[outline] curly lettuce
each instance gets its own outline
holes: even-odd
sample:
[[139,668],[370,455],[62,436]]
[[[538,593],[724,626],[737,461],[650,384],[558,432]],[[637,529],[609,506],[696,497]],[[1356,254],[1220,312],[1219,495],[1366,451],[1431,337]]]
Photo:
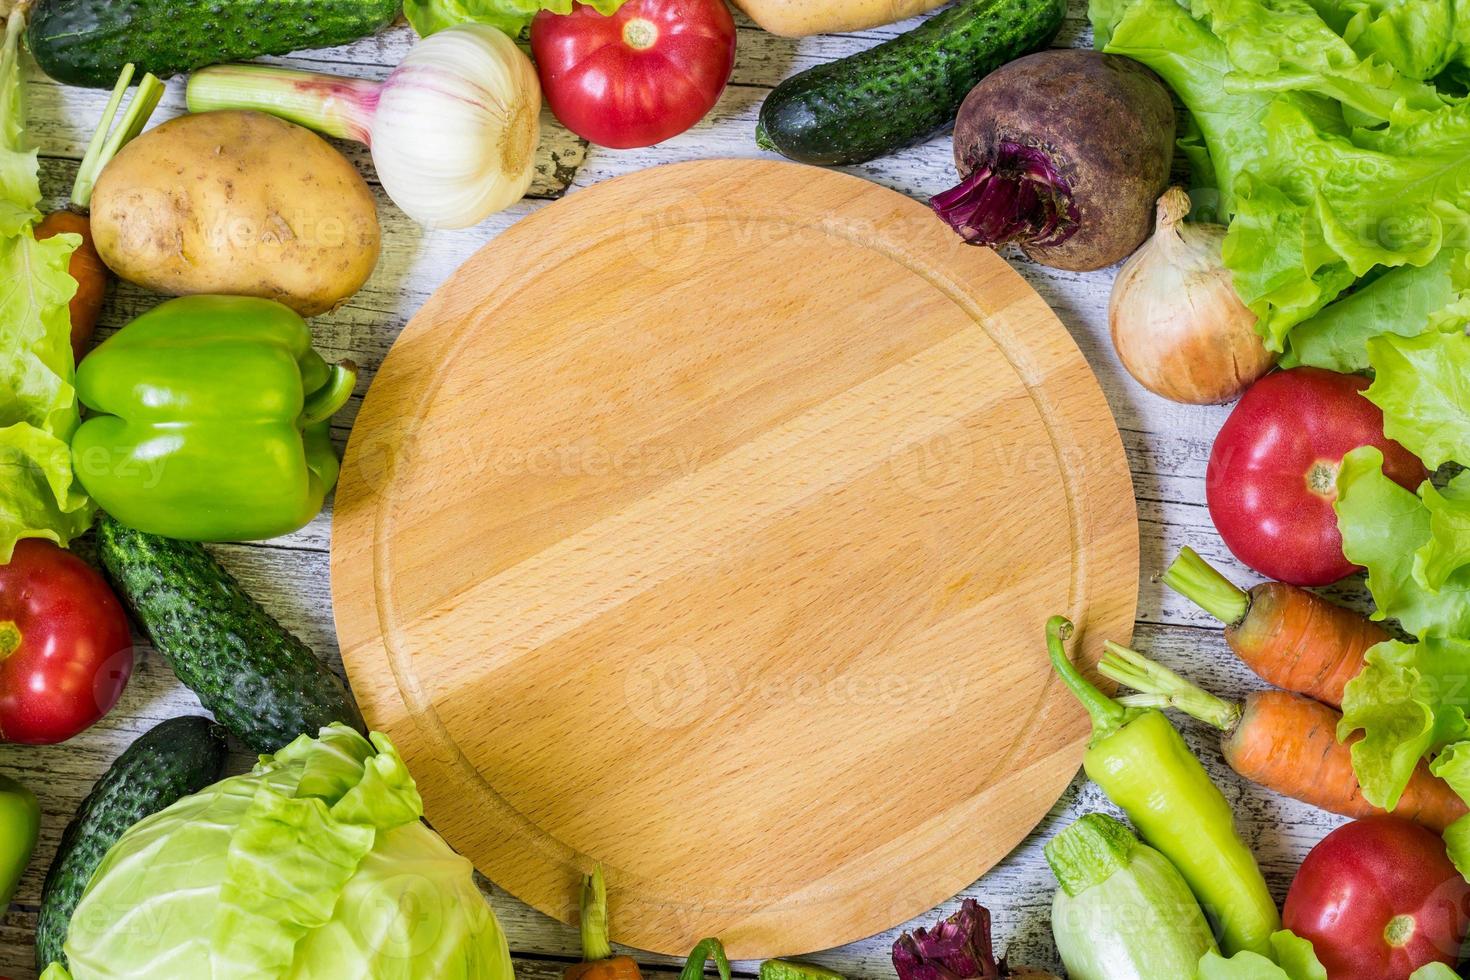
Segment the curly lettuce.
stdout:
[[1250,92],[1309,91],[1341,103],[1367,121],[1384,122],[1399,105],[1420,109],[1435,109],[1444,105],[1444,99],[1431,84],[1403,75],[1374,51],[1365,58],[1331,27],[1307,0],[1194,0],[1195,14],[1208,18],[1212,32],[1224,42],[1233,70],[1225,81],[1228,89]]
[[1470,338],[1461,331],[1452,333],[1428,333],[1412,337],[1388,335],[1371,338],[1367,343],[1369,362],[1375,372],[1375,381],[1364,394],[1385,413],[1385,434],[1418,456],[1429,468],[1436,469],[1447,462],[1470,460]]
[[1415,494],[1382,474],[1382,453],[1374,447],[1360,447],[1345,455],[1337,479],[1338,495],[1335,506],[1346,558],[1368,569],[1367,585],[1375,601],[1374,620],[1396,619],[1405,631],[1419,637],[1470,637],[1470,565],[1456,564],[1458,556],[1470,554],[1470,541],[1465,541],[1466,524],[1457,517],[1470,501],[1470,474],[1461,474],[1440,491],[1427,482]]
[[1470,251],[1448,247],[1424,267],[1402,266],[1382,273],[1291,330],[1286,351],[1279,362],[1283,368],[1307,365],[1343,373],[1361,373],[1370,369],[1367,340],[1387,334],[1413,337],[1428,332],[1463,331],[1470,318]]
[[1196,980],[1327,980],[1326,971],[1316,956],[1311,942],[1287,930],[1282,930],[1270,935],[1271,957],[1249,951],[1242,951],[1227,959],[1216,952],[1206,953],[1200,962]]
[[[513,38],[518,37],[540,10],[544,9],[560,14],[569,14],[574,0],[405,0],[403,7],[406,18],[420,36],[425,37],[444,29],[463,23],[481,23],[495,27]],[[626,0],[586,0],[585,4],[605,15],[615,13]]]
[[[1242,299],[1257,315],[1261,335],[1271,350],[1287,350],[1294,327],[1311,319],[1364,279],[1397,268],[1430,266],[1447,246],[1462,248],[1470,220],[1470,104],[1437,86],[1438,72],[1464,63],[1458,13],[1422,0],[1410,4],[1441,27],[1436,35],[1394,6],[1363,0],[1195,0],[1189,9],[1172,0],[1095,0],[1095,35],[1107,50],[1147,63],[1172,86],[1191,115],[1181,145],[1194,166],[1196,183],[1212,184],[1220,197],[1214,216],[1230,222],[1224,255]],[[1421,332],[1422,321],[1395,332]]]
[[1225,44],[1175,0],[1095,0],[1091,9],[1097,43],[1110,53],[1122,54],[1149,66],[1177,93],[1191,113],[1180,145],[1193,166],[1195,189],[1217,192],[1219,201],[1209,209],[1217,220],[1227,220],[1236,210],[1235,189],[1240,173],[1272,154],[1271,135],[1264,127],[1264,117],[1277,99],[1299,108],[1321,132],[1348,132],[1339,106],[1327,99],[1300,92],[1280,94],[1232,90],[1226,83],[1233,69]]
[[18,47],[25,23],[20,12],[9,17],[0,62],[0,442],[0,563],[8,563],[17,539],[40,536],[64,545],[91,525],[92,506],[73,478],[69,440],[79,421],[79,410],[72,382],[73,369],[68,304],[77,287],[67,271],[71,253],[81,240],[72,234],[37,242],[33,228],[41,198],[36,151],[26,148]]
[[[1271,935],[1272,954],[1270,958],[1247,950],[1227,959],[1215,953],[1205,954],[1199,965],[1195,980],[1327,980],[1327,974],[1309,940],[1299,937],[1286,929]],[[1460,980],[1459,975],[1442,963],[1433,963],[1417,969],[1408,980]]]

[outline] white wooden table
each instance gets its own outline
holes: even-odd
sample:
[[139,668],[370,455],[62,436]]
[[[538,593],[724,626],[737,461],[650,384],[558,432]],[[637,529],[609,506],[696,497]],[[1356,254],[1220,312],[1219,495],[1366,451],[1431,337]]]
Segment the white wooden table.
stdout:
[[[859,50],[912,25],[797,40],[774,38],[740,17],[734,78],[713,113],[692,131],[654,148],[626,151],[589,148],[544,113],[537,179],[528,199],[466,231],[426,231],[411,223],[377,190],[384,233],[383,259],[371,281],[345,308],[313,322],[317,346],[329,360],[351,358],[365,369],[352,405],[338,418],[335,435],[342,444],[371,375],[411,315],[461,262],[511,224],[562,195],[615,176],[662,163],[710,157],[759,157],[752,138],[759,105],[771,87],[798,70]],[[1072,333],[1102,383],[1126,445],[1138,502],[1142,553],[1136,644],[1223,695],[1236,696],[1260,684],[1232,657],[1214,621],[1154,581],[1181,545],[1189,544],[1240,582],[1254,581],[1223,549],[1204,505],[1204,471],[1211,442],[1226,410],[1176,406],[1144,391],[1122,370],[1108,339],[1106,305],[1113,272],[1077,274],[1049,271],[1011,254],[1011,261],[1052,306]],[[168,717],[202,710],[155,652],[142,649],[134,678],[117,708],[102,723],[63,746],[0,746],[0,772],[19,779],[37,793],[45,810],[38,853],[0,927],[0,974],[16,980],[33,977],[33,933],[41,883],[62,829],[102,771],[135,737]],[[292,536],[258,544],[217,546],[212,549],[262,603],[339,669],[328,580],[329,510]],[[1021,847],[965,892],[993,911],[998,949],[1009,949],[1014,962],[1057,968],[1048,920],[1054,882],[1042,855],[1043,842],[1082,813],[1111,807],[1097,789],[1079,777]],[[1305,851],[1339,820],[1245,783],[1224,766],[1213,734],[1191,723],[1185,733],[1236,808],[1239,822],[1279,900]],[[33,136],[41,148],[43,185],[57,203],[65,197],[106,93],[58,87],[30,66],[27,88]],[[580,953],[577,932],[529,908],[488,882],[481,881],[510,940],[520,980],[549,980]],[[850,171],[913,196],[926,198],[954,180],[948,135]],[[279,60],[312,69],[381,79],[401,59],[414,37],[403,25],[354,45]],[[889,953],[896,930],[810,957],[854,978],[892,977]],[[151,307],[159,299],[129,285],[115,288],[102,321],[104,334]],[[1056,45],[1090,45],[1083,0],[1072,0],[1072,9]],[[182,80],[174,80],[154,123],[184,111]],[[343,146],[376,188],[366,151]],[[1353,580],[1337,596],[1362,604],[1361,583]],[[244,770],[252,759],[241,753],[231,759],[232,772]],[[667,958],[637,954],[648,966],[669,966]],[[957,898],[923,920],[954,911]]]

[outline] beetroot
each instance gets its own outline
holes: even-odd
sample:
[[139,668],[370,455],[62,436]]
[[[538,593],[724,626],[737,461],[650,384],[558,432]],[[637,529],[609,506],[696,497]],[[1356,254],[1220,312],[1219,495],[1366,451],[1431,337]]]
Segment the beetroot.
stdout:
[[1150,69],[1125,57],[1086,50],[1052,50],[1021,57],[990,74],[972,89],[960,108],[954,130],[954,153],[962,183],[932,199],[931,205],[967,242],[995,247],[1012,242],[1035,261],[1057,268],[1081,271],[1103,268],[1130,255],[1150,234],[1155,203],[1168,181],[1175,131],[1175,115],[1169,91]]

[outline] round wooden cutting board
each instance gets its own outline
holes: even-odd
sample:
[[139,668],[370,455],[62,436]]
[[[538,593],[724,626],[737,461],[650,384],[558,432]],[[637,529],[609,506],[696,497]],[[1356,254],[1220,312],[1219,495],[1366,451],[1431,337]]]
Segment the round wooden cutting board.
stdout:
[[614,939],[644,949],[684,955],[699,937],[719,934],[738,958],[798,953],[852,941],[910,919],[963,889],[1012,849],[1047,812],[1077,769],[1088,730],[1084,714],[1048,669],[1042,622],[1059,611],[1078,621],[1089,661],[1104,638],[1129,639],[1137,597],[1138,539],[1130,476],[1108,406],[1076,345],[1045,303],[992,251],[965,246],[919,202],[851,176],[779,162],[711,161],[656,168],[577,192],[519,222],[464,265],[409,324],[383,365],[355,423],[336,500],[331,569],[337,624],[350,678],[370,725],[391,735],[416,775],[431,823],[493,881],[545,912],[572,921],[580,875],[601,861],[608,875]]

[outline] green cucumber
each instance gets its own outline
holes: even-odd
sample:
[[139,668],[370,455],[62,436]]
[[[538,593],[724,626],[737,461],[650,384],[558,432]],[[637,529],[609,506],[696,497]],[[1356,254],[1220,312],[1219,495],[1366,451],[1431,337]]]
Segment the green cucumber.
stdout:
[[1003,64],[1045,46],[1057,33],[1066,11],[1066,0],[963,0],[905,34],[854,55],[801,72],[778,85],[765,100],[760,111],[756,138],[759,146],[801,162],[826,165],[859,164],[924,140],[951,123],[960,105],[974,84]]
[[345,684],[298,638],[279,624],[200,545],[134,531],[105,514],[98,523],[98,552],[108,576],[142,628],[181,680],[230,732],[258,753],[274,753],[304,733],[315,737],[321,728],[338,721],[365,732],[363,718]]
[[400,0],[37,0],[30,14],[27,44],[41,68],[51,77],[67,84],[109,88],[127,62],[163,78],[212,64],[344,44],[374,33],[391,22],[399,14]]
[[35,942],[37,970],[42,973],[52,961],[64,963],[63,947],[72,915],[86,887],[108,850],[137,822],[214,783],[220,777],[226,754],[223,730],[204,717],[188,716],[165,721],[137,739],[98,781],[64,831],[43,885]]

